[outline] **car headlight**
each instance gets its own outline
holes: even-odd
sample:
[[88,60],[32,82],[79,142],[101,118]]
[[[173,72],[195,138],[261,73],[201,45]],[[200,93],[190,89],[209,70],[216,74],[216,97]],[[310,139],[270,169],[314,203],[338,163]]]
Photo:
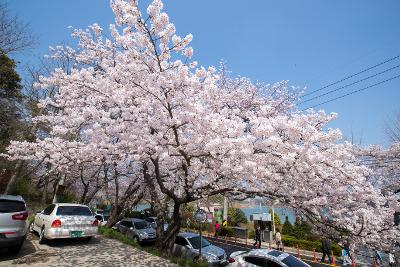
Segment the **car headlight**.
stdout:
[[218,259],[218,257],[214,255],[210,254],[203,254],[202,256],[208,261],[213,261]]
[[144,238],[148,237],[148,234],[145,232],[140,232],[139,235],[140,237],[144,237]]

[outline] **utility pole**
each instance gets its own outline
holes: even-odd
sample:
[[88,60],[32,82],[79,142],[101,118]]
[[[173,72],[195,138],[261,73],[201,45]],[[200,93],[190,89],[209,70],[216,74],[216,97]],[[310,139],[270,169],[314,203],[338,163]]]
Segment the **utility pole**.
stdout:
[[275,216],[274,211],[274,206],[272,206],[272,226],[273,236],[275,236],[275,218],[274,220]]
[[223,210],[223,220],[227,220],[228,216],[228,199],[225,195],[224,197]]

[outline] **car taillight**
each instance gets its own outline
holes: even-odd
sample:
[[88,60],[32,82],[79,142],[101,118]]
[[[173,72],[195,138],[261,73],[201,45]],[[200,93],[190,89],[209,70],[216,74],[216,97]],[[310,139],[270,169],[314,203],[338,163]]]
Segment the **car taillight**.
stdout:
[[8,235],[11,234],[16,234],[16,232],[0,232],[0,234]]
[[12,215],[12,219],[15,220],[26,220],[28,216],[28,212],[25,211],[25,212],[20,213]]
[[95,219],[93,223],[91,224],[94,226],[98,226],[99,222],[98,219]]
[[228,262],[231,263],[235,262],[235,259],[234,259],[230,257],[229,256]]
[[51,225],[52,228],[60,228],[61,226],[61,221],[58,219],[57,219],[53,221]]

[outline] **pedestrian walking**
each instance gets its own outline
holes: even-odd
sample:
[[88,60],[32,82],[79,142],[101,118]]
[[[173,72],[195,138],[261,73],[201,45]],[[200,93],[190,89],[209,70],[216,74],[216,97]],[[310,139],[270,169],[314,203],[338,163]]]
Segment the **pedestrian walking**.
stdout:
[[351,259],[350,258],[350,251],[349,246],[347,242],[343,242],[342,253],[343,265],[351,265],[352,263]]
[[396,267],[396,264],[394,255],[394,251],[390,252],[389,253],[389,266],[392,267]]
[[375,252],[375,259],[378,266],[383,266],[382,256],[381,256],[379,251],[377,249]]
[[219,225],[218,221],[216,221],[214,226],[215,228],[215,238],[218,238],[219,233],[220,229],[220,223]]
[[353,257],[354,260],[355,254],[355,246],[354,242],[350,242],[349,247],[349,255],[351,259]]
[[332,263],[331,255],[330,244],[329,240],[325,238],[321,240],[322,244],[322,250],[323,254],[322,257],[321,262],[325,262],[325,257],[328,256],[329,262],[330,263]]
[[[261,248],[261,233],[260,226],[257,226],[257,227],[255,231],[255,244],[254,242],[253,247],[257,248]],[[258,242],[258,246],[257,244]]]
[[275,236],[275,240],[277,247],[278,250],[283,251],[282,244],[282,240],[281,235],[278,229]]

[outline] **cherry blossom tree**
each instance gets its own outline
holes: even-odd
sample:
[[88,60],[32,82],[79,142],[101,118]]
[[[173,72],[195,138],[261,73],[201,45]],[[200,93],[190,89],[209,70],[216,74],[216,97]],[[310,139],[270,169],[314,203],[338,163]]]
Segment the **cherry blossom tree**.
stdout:
[[[194,51],[190,46],[192,35],[178,36],[166,13],[162,12],[163,5],[160,0],[153,1],[147,9],[147,14],[143,15],[136,1],[115,0],[110,2],[116,22],[109,27],[110,36],[97,24],[90,25],[89,30],[73,30],[72,35],[78,39],[79,47],[70,53],[76,65],[68,72],[56,68],[49,76],[39,78],[38,88],[57,87],[58,91],[54,96],[40,100],[40,107],[52,107],[48,113],[35,117],[35,122],[48,124],[51,130],[48,136],[40,137],[34,142],[13,142],[8,149],[9,160],[44,160],[54,171],[69,173],[79,165],[111,166],[114,179],[115,197],[112,217],[117,218],[125,207],[119,203],[129,203],[128,199],[136,200],[146,194],[156,206],[160,249],[169,254],[181,223],[181,205],[206,197],[222,193],[256,195],[285,203],[304,215],[327,235],[349,235],[359,242],[388,244],[399,237],[398,229],[390,223],[389,216],[398,205],[396,201],[385,196],[367,180],[369,170],[354,156],[352,144],[341,142],[340,131],[333,129],[325,130],[326,125],[336,116],[310,110],[305,113],[297,111],[294,105],[297,96],[295,88],[289,87],[286,80],[272,85],[257,84],[246,78],[230,78],[225,71],[218,71],[212,67],[198,67],[196,62],[191,60]],[[169,200],[173,203],[172,221],[166,234],[162,235],[162,221],[165,216],[165,206]],[[122,198],[119,191],[121,183],[125,185]]]

